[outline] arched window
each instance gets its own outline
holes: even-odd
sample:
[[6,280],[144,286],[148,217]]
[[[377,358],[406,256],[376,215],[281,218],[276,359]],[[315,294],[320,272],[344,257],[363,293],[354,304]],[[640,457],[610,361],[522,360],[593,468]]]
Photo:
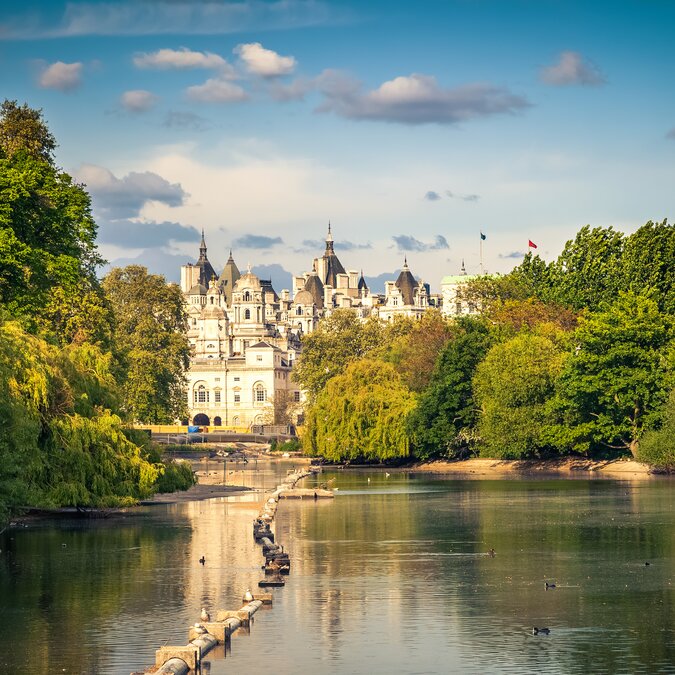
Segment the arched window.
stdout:
[[249,309],[246,309],[244,314],[244,318],[246,319],[250,319],[251,317],[251,313]]
[[210,304],[214,304],[214,300],[213,295],[210,299]]
[[263,384],[259,382],[254,387],[254,401],[259,403],[261,402],[265,402],[267,398],[266,390]]
[[240,419],[238,416],[234,416],[232,420],[232,424],[237,427],[240,423]]
[[193,424],[200,426],[208,426],[210,423],[209,417],[206,415],[202,413],[200,413],[195,416],[193,420]]
[[243,296],[243,300],[244,302],[248,302],[251,300],[251,296],[249,292],[247,291],[246,291]]
[[303,312],[302,307],[298,306],[296,311],[297,315],[302,315]]
[[221,426],[222,424],[222,422],[221,417],[217,416],[215,418],[214,416],[213,424],[216,426]]
[[203,404],[209,402],[209,392],[203,384],[194,389],[194,402]]

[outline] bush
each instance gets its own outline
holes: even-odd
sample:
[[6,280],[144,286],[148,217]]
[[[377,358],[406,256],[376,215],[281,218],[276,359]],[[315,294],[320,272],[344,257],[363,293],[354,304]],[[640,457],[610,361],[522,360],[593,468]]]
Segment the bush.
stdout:
[[172,461],[165,464],[163,470],[156,483],[156,491],[160,493],[167,493],[186,490],[193,486],[196,482],[196,478],[190,464],[184,461]]
[[663,412],[663,421],[661,429],[646,432],[638,444],[637,459],[658,469],[672,471],[675,467],[675,390],[673,390]]

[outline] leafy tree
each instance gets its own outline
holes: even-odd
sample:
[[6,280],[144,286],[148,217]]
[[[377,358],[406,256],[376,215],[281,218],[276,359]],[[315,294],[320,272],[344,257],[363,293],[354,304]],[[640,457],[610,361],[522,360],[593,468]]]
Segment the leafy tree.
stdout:
[[439,353],[450,338],[452,333],[451,323],[436,310],[429,310],[418,320],[411,320],[406,330],[392,341],[390,345],[386,345],[388,339],[383,340],[386,346],[379,352],[384,360],[393,364],[401,376],[405,384],[411,391],[420,392],[428,386]]
[[309,409],[303,446],[308,454],[319,455],[333,461],[361,459],[380,461],[409,456],[409,440],[406,428],[406,419],[415,406],[415,398],[402,383],[401,378],[391,365],[381,361],[367,358],[351,363],[343,373],[332,378],[318,395],[315,404]]
[[167,284],[163,276],[149,274],[143,266],[129,266],[125,268],[114,268],[104,279],[103,286],[112,308],[115,319],[114,339],[121,366],[120,379],[123,385],[123,409],[131,419],[149,423],[169,423],[186,415],[186,372],[189,365],[189,344],[186,336],[187,322],[181,290],[174,284]]
[[349,364],[382,347],[384,324],[374,317],[363,323],[351,309],[338,309],[322,320],[315,331],[302,337],[303,350],[294,374],[295,379],[308,393],[310,401],[314,401],[330,379],[343,372]]
[[474,393],[480,407],[479,433],[482,445],[481,454],[491,457],[515,459],[530,456],[548,448],[551,444],[552,430],[555,419],[551,403],[555,390],[555,383],[562,370],[566,355],[552,340],[539,335],[522,333],[503,343],[494,345],[477,368],[474,380]]
[[449,456],[461,453],[466,447],[477,420],[476,404],[473,399],[472,381],[476,368],[487,352],[491,343],[491,339],[487,323],[480,319],[464,317],[457,320],[452,329],[452,335],[438,355],[429,386],[421,393],[415,410],[408,419],[408,430],[413,442],[415,455],[422,460],[437,456]]
[[591,228],[587,225],[578,232],[574,240],[568,241],[558,259],[550,266],[548,282],[545,287],[538,289],[538,298],[548,302],[553,301],[578,310],[586,308],[595,309],[603,302],[611,302],[621,288],[622,278],[622,256],[625,240],[623,235],[612,228]]
[[670,392],[668,400],[662,412],[662,426],[657,430],[650,430],[646,432],[639,442],[636,455],[638,459],[659,469],[672,471],[675,467],[675,389]]
[[544,324],[548,324],[556,330],[571,331],[576,327],[578,316],[574,311],[554,303],[545,303],[535,298],[529,298],[525,300],[509,300],[495,302],[485,314],[493,326],[496,334],[511,337],[524,330],[532,331],[538,329]]
[[622,260],[622,289],[650,297],[656,302],[662,312],[675,314],[675,227],[664,221],[656,224],[650,221],[626,239]]
[[63,344],[76,340],[95,340],[105,345],[110,337],[110,318],[96,276],[96,270],[102,261],[96,249],[96,225],[91,215],[90,198],[82,186],[75,184],[70,176],[56,168],[52,159],[55,143],[39,112],[6,100],[0,109],[0,302],[11,315],[18,318],[34,332],[40,332]]
[[621,293],[617,301],[601,310],[581,317],[578,329],[574,333],[574,352],[560,378],[559,393],[560,406],[564,414],[564,422],[559,431],[559,445],[581,452],[600,451],[604,449],[629,450],[634,456],[642,430],[656,423],[670,386],[672,375],[672,317],[660,314],[655,301],[630,293]]

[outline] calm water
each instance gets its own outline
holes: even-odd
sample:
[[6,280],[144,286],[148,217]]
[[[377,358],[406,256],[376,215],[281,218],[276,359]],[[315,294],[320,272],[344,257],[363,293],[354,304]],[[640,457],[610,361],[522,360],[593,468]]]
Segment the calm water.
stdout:
[[[444,480],[406,474],[338,473],[335,501],[282,502],[276,522],[277,537],[291,552],[293,568],[286,587],[275,591],[274,609],[258,613],[249,634],[237,634],[229,651],[209,654],[210,673],[471,673],[675,673],[675,506],[671,480],[628,482],[572,480]],[[257,494],[244,497],[146,508],[129,517],[100,522],[44,524],[6,531],[0,540],[0,670],[6,673],[105,673],[125,675],[154,663],[154,649],[163,644],[184,644],[201,607],[237,609],[244,589],[257,586],[262,558],[251,536],[251,521],[257,511]],[[276,480],[270,468],[229,476],[231,481],[270,487]],[[532,636],[534,625],[551,627],[549,636]],[[556,589],[545,591],[545,581],[556,582]],[[484,555],[491,546],[497,551],[495,559]]]

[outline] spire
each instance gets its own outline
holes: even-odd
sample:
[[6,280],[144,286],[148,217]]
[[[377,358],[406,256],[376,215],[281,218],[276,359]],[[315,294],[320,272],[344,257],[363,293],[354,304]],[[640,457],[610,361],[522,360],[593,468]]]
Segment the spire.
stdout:
[[407,257],[407,253],[404,257],[404,269],[406,269],[408,268]]
[[204,230],[202,227],[200,246],[200,260],[202,260],[206,259],[207,248],[206,246],[204,234]]
[[461,267],[461,271],[462,275],[466,275],[466,271],[464,259],[462,259]]

